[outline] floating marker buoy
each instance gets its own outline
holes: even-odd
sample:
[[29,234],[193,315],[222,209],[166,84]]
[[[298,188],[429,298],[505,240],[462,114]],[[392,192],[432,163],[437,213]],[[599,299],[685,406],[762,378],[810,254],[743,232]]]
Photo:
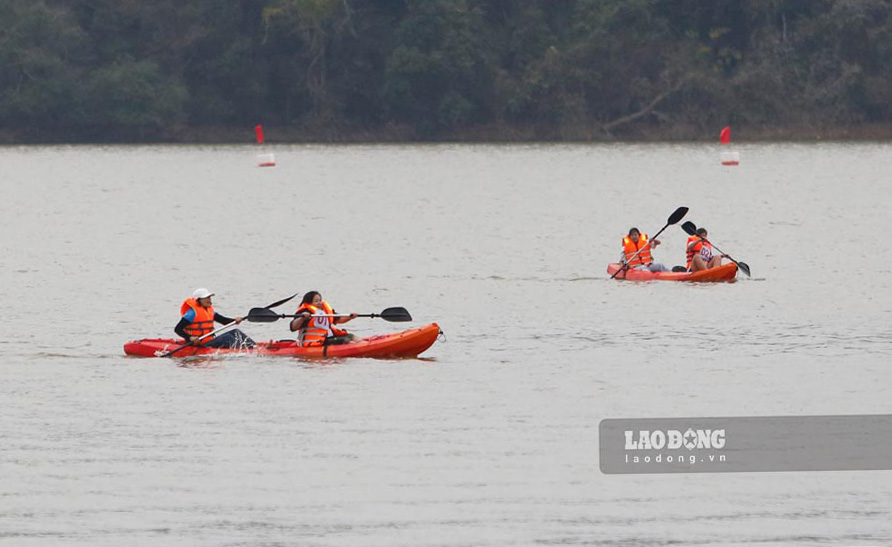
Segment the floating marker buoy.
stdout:
[[[271,167],[276,165],[274,154],[264,151],[256,156],[259,167]],[[256,125],[254,129],[256,135],[258,145],[264,145],[264,137],[262,125]]]
[[730,145],[730,128],[731,127],[727,126],[721,130],[720,135],[720,144],[725,145]]
[[[739,165],[739,153],[731,150],[727,150],[720,153],[720,160],[722,165],[729,166],[735,166]],[[724,146],[730,146],[731,137],[730,136],[730,127],[728,125],[720,131],[720,144]]]
[[276,162],[274,156],[274,154],[270,153],[266,153],[262,154],[258,154],[257,157],[258,167],[269,167],[276,166]]
[[739,153],[735,151],[723,151],[720,155],[721,164],[727,166],[735,166],[739,165]]

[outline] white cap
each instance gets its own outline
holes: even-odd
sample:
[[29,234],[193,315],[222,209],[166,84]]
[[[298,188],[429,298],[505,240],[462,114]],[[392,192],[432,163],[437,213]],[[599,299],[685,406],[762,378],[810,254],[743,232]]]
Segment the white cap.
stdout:
[[192,297],[197,300],[203,298],[214,296],[215,295],[205,288],[198,288],[193,292]]

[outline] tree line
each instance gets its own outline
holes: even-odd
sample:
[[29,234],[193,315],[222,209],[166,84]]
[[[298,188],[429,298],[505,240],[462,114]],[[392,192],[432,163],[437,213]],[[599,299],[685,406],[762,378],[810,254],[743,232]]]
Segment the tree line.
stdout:
[[789,128],[812,130],[892,123],[892,0],[446,0],[3,0],[0,4],[0,131],[8,141],[135,141],[231,139],[234,131],[249,135],[251,126],[260,122],[295,139],[342,140],[536,139],[549,140],[713,138],[722,124],[766,130]]

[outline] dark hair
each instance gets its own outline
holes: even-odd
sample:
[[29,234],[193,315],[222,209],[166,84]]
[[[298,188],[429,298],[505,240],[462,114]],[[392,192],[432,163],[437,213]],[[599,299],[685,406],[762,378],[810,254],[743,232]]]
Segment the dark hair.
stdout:
[[629,229],[628,235],[631,236],[632,232],[638,232],[640,235],[640,231],[637,227],[633,227]]
[[701,228],[698,228],[696,233],[699,236],[704,234],[708,232],[707,231],[704,227],[699,227]]
[[312,304],[313,300],[316,296],[321,294],[317,291],[308,291],[303,297],[301,304]]

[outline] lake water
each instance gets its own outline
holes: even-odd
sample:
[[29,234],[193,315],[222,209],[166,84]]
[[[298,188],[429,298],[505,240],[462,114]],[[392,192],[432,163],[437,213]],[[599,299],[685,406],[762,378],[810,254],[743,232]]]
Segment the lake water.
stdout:
[[[782,473],[603,475],[598,468],[598,423],[605,418],[892,414],[892,339],[891,146],[887,144],[793,144],[740,145],[741,166],[723,168],[713,145],[427,146],[278,146],[276,168],[257,168],[252,147],[0,147],[0,287],[5,335],[0,344],[0,546],[266,546],[761,545],[874,545],[892,540],[892,471]],[[317,289],[341,312],[369,313],[404,305],[416,319],[409,325],[357,318],[350,329],[364,336],[437,321],[446,335],[419,359],[316,362],[241,355],[192,361],[124,357],[122,345],[133,338],[172,336],[181,301],[200,285],[213,290],[217,310],[232,317],[296,293]],[[722,284],[638,283],[609,280],[605,268],[621,254],[620,238],[633,225],[653,236],[679,205],[691,208],[685,219],[706,227],[714,244],[750,266],[753,277]],[[672,225],[653,255],[666,265],[682,264],[686,233]],[[241,326],[258,341],[290,337],[285,321]]]

